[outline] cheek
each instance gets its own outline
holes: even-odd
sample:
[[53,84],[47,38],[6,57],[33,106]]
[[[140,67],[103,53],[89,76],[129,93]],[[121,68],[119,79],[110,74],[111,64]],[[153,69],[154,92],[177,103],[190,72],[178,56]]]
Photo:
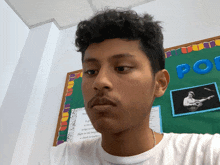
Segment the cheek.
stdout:
[[81,86],[83,98],[85,101],[88,101],[89,97],[90,99],[91,92],[91,88],[92,88],[90,84],[91,84],[91,83],[84,79],[82,79],[82,83]]
[[[122,84],[118,90],[120,90],[121,102],[124,108],[122,108],[126,111],[128,111],[133,114],[129,114],[131,115],[138,116],[141,115],[146,116],[146,114],[151,107],[153,101],[154,95],[153,91],[154,91],[151,79],[141,79],[141,80],[137,78],[138,79],[133,79],[129,81],[125,81],[127,82]],[[136,112],[139,111],[138,113]]]
[[152,81],[151,79],[144,79],[146,80],[141,79],[141,80],[137,78],[138,79],[132,79],[125,82],[123,83],[119,83],[121,84],[119,89],[121,94],[124,96],[121,96],[129,101],[136,100],[140,100],[149,98],[149,96],[153,94]]
[[146,117],[149,113],[152,105],[153,99],[153,92],[152,85],[151,81],[142,81],[136,80],[138,81],[130,82],[129,87],[130,88],[124,89],[123,96],[121,97],[124,97],[122,104],[123,104],[125,112],[127,114],[126,112],[129,112],[129,116],[126,117],[132,117],[133,123],[140,121],[141,121],[146,118]]

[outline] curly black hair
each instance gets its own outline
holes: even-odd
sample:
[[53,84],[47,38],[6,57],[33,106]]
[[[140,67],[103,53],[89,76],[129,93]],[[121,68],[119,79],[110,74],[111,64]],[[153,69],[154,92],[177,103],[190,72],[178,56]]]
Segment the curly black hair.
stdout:
[[148,14],[143,14],[142,16],[138,15],[135,11],[127,9],[105,9],[105,10],[97,12],[93,17],[88,20],[81,21],[77,27],[76,35],[75,44],[78,49],[77,51],[82,53],[82,60],[83,62],[85,52],[88,46],[93,43],[99,43],[107,39],[111,39],[118,38],[128,40],[128,41],[133,40],[140,40],[140,48],[146,55],[150,61],[152,70],[154,75],[160,70],[165,69],[165,55],[163,45],[163,39],[162,28],[159,21],[154,21],[152,16]]

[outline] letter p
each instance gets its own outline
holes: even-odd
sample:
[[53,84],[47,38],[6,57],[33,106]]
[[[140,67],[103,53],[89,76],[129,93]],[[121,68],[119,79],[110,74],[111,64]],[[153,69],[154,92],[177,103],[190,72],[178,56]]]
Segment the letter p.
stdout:
[[187,73],[190,71],[190,66],[187,64],[182,64],[180,65],[179,65],[176,67],[178,78],[181,79],[185,76],[183,75]]

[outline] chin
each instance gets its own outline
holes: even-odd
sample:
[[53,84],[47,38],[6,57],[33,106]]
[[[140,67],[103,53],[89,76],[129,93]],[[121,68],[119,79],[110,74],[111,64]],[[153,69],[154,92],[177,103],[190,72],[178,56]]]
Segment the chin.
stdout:
[[100,120],[96,120],[93,125],[93,126],[97,132],[101,133],[102,134],[106,134],[104,133],[111,134],[116,134],[121,132],[125,129],[122,129],[123,127],[119,125],[121,123],[118,123],[114,121],[113,122],[110,118],[109,120],[107,119],[103,120],[104,119]]

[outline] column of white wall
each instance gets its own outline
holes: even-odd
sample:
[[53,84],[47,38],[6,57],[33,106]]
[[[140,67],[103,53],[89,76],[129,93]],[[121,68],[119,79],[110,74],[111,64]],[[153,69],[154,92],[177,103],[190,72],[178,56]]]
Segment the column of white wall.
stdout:
[[0,107],[7,91],[10,81],[12,77],[21,53],[26,41],[30,29],[29,29],[13,10],[8,5],[4,0],[0,0]]
[[55,50],[57,41],[59,36],[59,31],[53,23],[49,23],[36,28],[30,30],[27,40],[15,70],[0,110],[0,117],[1,125],[0,130],[1,134],[0,139],[0,164],[4,165],[15,164],[17,165],[22,164],[27,164],[35,134],[36,126],[40,112],[42,101],[44,97],[45,90]]
[[59,38],[57,43],[56,50],[54,54],[51,69],[48,80],[44,98],[43,97],[43,102],[41,107],[41,111],[37,125],[37,130],[36,128],[32,152],[29,158],[27,165],[38,165],[39,161],[46,165],[48,165],[49,152],[54,140],[55,136],[56,127],[57,125],[60,108],[65,84],[66,76],[68,72],[74,71],[82,69],[81,57],[81,53],[77,52],[74,45],[74,41],[76,29],[76,26],[60,31]]

